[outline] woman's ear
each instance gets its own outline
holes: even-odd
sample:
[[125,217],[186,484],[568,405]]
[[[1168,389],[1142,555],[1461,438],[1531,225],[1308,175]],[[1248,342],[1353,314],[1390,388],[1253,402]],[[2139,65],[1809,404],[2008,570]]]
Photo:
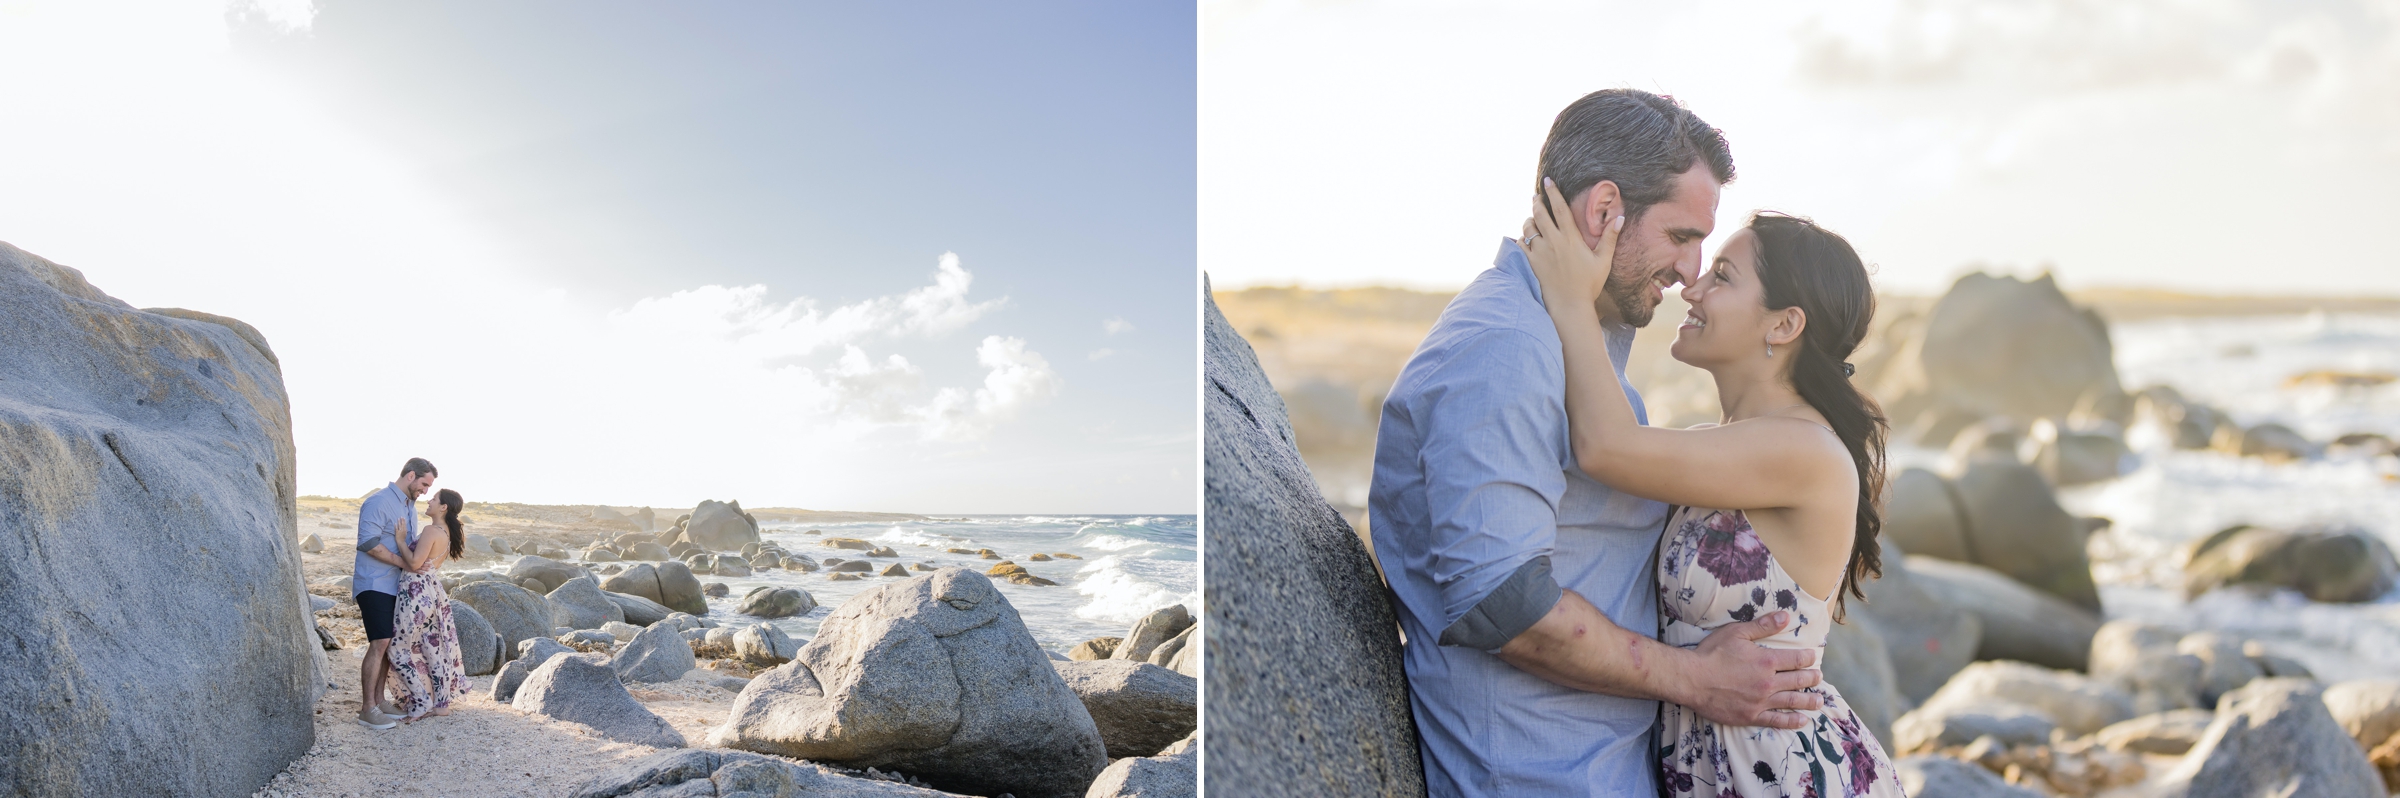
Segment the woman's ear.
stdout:
[[1785,346],[1800,338],[1806,327],[1805,311],[1797,305],[1771,312],[1772,317],[1767,336],[1768,343],[1775,346]]

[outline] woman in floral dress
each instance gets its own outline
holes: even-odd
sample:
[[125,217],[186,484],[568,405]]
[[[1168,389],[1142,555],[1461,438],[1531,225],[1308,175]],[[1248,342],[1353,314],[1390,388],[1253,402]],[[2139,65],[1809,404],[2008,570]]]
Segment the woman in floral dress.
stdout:
[[440,564],[463,553],[464,537],[459,513],[464,502],[454,490],[442,489],[426,504],[427,529],[447,533],[421,535],[406,556],[409,567],[400,580],[400,592],[395,611],[395,637],[388,651],[396,680],[399,705],[409,723],[428,715],[448,715],[450,701],[469,692],[469,681],[460,651],[450,601],[437,575]]
[[[1849,384],[1846,359],[1864,337],[1875,305],[1863,264],[1845,240],[1807,220],[1763,212],[1732,234],[1703,276],[1697,247],[1705,231],[1653,231],[1654,240],[1619,242],[1628,203],[1614,182],[1602,181],[1571,205],[1547,179],[1523,243],[1562,343],[1572,447],[1580,470],[1619,491],[1675,505],[1657,563],[1662,641],[1690,649],[1717,627],[1787,610],[1795,620],[1761,646],[1822,651],[1831,623],[1840,622],[1845,594],[1862,597],[1856,582],[1877,574],[1885,419],[1874,402]],[[1663,791],[1673,796],[1819,798],[1904,795],[1886,752],[1831,685],[1819,685],[1822,709],[1803,712],[1800,729],[1721,725],[1675,703],[1662,703],[1658,753]],[[1646,318],[1666,267],[1679,274],[1690,313],[1677,330],[1672,356],[1713,374],[1723,421],[1682,431],[1641,425],[1605,347],[1604,324]],[[1587,230],[1599,239],[1597,250],[1585,244]]]

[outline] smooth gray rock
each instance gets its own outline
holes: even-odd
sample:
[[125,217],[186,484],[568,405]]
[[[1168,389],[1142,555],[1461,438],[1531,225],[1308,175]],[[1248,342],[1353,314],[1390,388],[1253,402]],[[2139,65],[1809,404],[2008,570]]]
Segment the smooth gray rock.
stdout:
[[767,586],[759,586],[751,590],[739,603],[738,612],[748,615],[767,618],[779,618],[805,614],[815,609],[818,605],[814,597],[805,590]]
[[641,631],[611,660],[610,666],[624,682],[650,683],[674,681],[698,665],[691,646],[674,628],[655,625]]
[[516,561],[505,574],[514,582],[530,578],[540,582],[543,586],[541,590],[545,594],[558,588],[565,582],[587,574],[582,568],[545,557],[534,555],[527,555]]
[[473,606],[451,598],[450,604],[461,656],[468,675],[477,676],[494,673],[504,660],[502,639],[489,623]]
[[[619,640],[614,636],[602,630],[587,629],[574,631],[556,638],[557,641],[572,648],[584,651],[610,651]],[[612,625],[627,626],[612,621]]]
[[590,661],[598,661],[605,655],[595,654],[580,654],[555,640],[546,638],[537,638],[521,644],[519,656],[499,668],[489,688],[489,693],[495,702],[506,703],[512,700],[515,692],[532,671],[556,656],[578,656]]
[[1927,704],[1903,715],[1893,723],[1893,752],[1914,753],[1933,749],[1967,745],[1979,737],[1990,736],[2006,745],[2039,745],[2047,742],[2055,723],[2034,708],[2005,701],[1963,702]]
[[1202,644],[1207,648],[1208,727],[1242,734],[1217,734],[1205,761],[1208,781],[1219,790],[1267,796],[1352,794],[1422,796],[1425,786],[1394,613],[1375,565],[1357,534],[1325,500],[1299,455],[1284,406],[1249,346],[1222,316],[1211,297],[1205,301],[1204,496],[1207,602]]
[[2180,756],[2185,754],[2198,743],[2214,720],[2213,712],[2197,709],[2178,709],[2145,715],[2110,725],[2095,733],[2095,741],[2112,750]]
[[686,747],[685,737],[631,696],[612,669],[574,656],[553,657],[530,673],[510,702],[515,709],[589,726],[612,740],[666,748]]
[[656,798],[669,795],[809,797],[842,798],[952,798],[951,795],[895,782],[849,776],[812,763],[785,760],[747,752],[706,749],[682,749],[661,752],[610,768],[573,785],[566,794],[571,798],[618,798],[623,795]]
[[829,565],[826,570],[832,573],[865,573],[872,572],[876,569],[872,563],[862,560],[846,560],[842,562]]
[[2200,707],[2213,707],[2221,697],[2264,675],[2264,670],[2243,653],[2243,641],[2217,632],[2198,632],[2183,637],[2176,645],[2177,653],[2196,657],[2202,663],[2197,686]]
[[1107,763],[1103,742],[1086,708],[1055,672],[1014,609],[986,576],[961,569],[944,569],[928,575],[870,587],[836,609],[792,662],[759,676],[737,697],[728,721],[713,732],[709,744],[860,767],[897,768],[942,789],[979,794],[1009,792],[1023,798],[1078,797]]
[[325,547],[320,535],[312,533],[301,540],[299,546],[300,550],[307,553],[321,553]]
[[[0,617],[0,793],[78,795],[239,795],[253,793],[314,744],[314,703],[328,681],[326,659],[302,585],[290,403],[278,361],[259,331],[237,320],[181,309],[137,310],[90,285],[80,273],[0,242]],[[206,719],[207,734],[194,734],[194,719]],[[347,550],[350,536],[339,532],[334,545]]]
[[629,641],[639,634],[645,627],[622,622],[609,622],[601,627],[598,631],[607,634],[613,639],[619,641]]
[[2223,586],[2244,584],[2288,588],[2321,602],[2370,602],[2392,591],[2396,582],[2400,582],[2400,562],[2386,543],[2371,531],[2339,526],[2310,526],[2288,531],[2238,525],[2192,543],[2185,548],[2184,591],[2188,599]]
[[698,579],[683,563],[668,561],[656,565],[656,572],[661,604],[672,610],[689,613],[696,616],[708,614],[708,607]]
[[1158,665],[1122,660],[1069,661],[1052,661],[1053,667],[1081,700],[1098,728],[1110,758],[1153,756],[1172,743],[1196,732],[1198,707],[1197,680]]
[[2020,419],[2065,418],[2090,396],[2122,402],[2124,393],[2113,363],[2113,350],[2105,323],[2089,309],[2073,305],[2048,275],[2031,280],[1972,272],[1959,278],[1931,310],[1911,347],[1914,357],[1886,380],[1871,380],[1859,386],[1886,400],[1894,431],[1922,427],[1919,416],[1982,418],[2002,416]]
[[339,606],[339,602],[327,597],[310,594],[305,597],[309,603],[312,614],[327,611]]
[[2130,697],[2105,681],[2070,671],[2054,670],[2014,661],[1988,661],[1971,664],[1926,702],[1925,708],[2005,702],[2028,707],[2044,716],[2071,737],[2079,737],[2134,716]]
[[2373,679],[2341,682],[2328,686],[2321,697],[2331,715],[2362,748],[2370,750],[2385,743],[2400,732],[2400,679]]
[[2034,790],[2009,784],[1999,776],[1977,764],[1935,755],[1905,757],[1894,762],[1900,785],[1907,795],[1931,798],[2045,798],[2043,794]]
[[554,638],[533,638],[522,642],[517,646],[515,659],[529,660],[533,666],[537,667],[554,655],[575,653],[574,649]]
[[1197,624],[1187,626],[1174,636],[1156,646],[1144,661],[1172,670],[1171,664],[1193,639]]
[[2365,753],[2337,723],[2321,702],[2321,686],[2301,679],[2259,679],[2227,695],[2208,730],[2178,764],[2161,777],[2161,795],[2182,798],[2247,798],[2266,795],[2383,796],[2384,783]]
[[673,612],[656,601],[636,595],[603,591],[606,598],[618,606],[624,617],[624,622],[636,626],[646,627],[662,620]]
[[648,561],[663,561],[672,559],[672,555],[667,546],[656,542],[648,541],[643,541],[635,544],[625,555],[625,559]]
[[685,535],[694,543],[714,551],[738,551],[744,544],[759,542],[759,526],[756,520],[741,509],[738,501],[726,502],[708,500],[700,503],[691,513],[691,520],[685,524]]
[[1850,612],[1845,622],[1835,624],[1830,630],[1819,668],[1826,683],[1838,691],[1863,724],[1880,741],[1892,741],[1892,723],[1913,706],[1900,692],[1890,656],[1871,618],[1862,613]]
[[450,597],[475,608],[500,636],[504,650],[514,652],[520,643],[529,639],[554,637],[549,605],[543,598],[518,585],[497,581],[463,583]]
[[720,554],[714,556],[713,574],[726,577],[745,577],[753,575],[755,569],[746,560],[732,555]]
[[661,597],[656,566],[648,563],[630,565],[626,570],[602,580],[601,585],[604,591],[641,598],[664,606]]
[[606,591],[625,594],[650,600],[669,610],[704,616],[708,610],[698,579],[683,562],[666,561],[654,564],[642,563],[634,565],[602,582],[601,587]]
[[769,624],[757,624],[735,631],[731,637],[731,644],[737,656],[749,664],[759,667],[772,667],[788,662],[797,656],[800,645],[777,627]]
[[2036,590],[1982,566],[1911,555],[1906,563],[1913,579],[1938,596],[1949,609],[1974,613],[1981,627],[1975,654],[1977,659],[2021,661],[2057,669],[2084,670],[2088,665],[2090,644],[2101,623],[2096,615],[2051,594]]
[[1124,758],[1111,763],[1086,791],[1085,798],[1190,798],[1197,794],[1199,747],[1197,731],[1150,757]]
[[1969,458],[1951,485],[1967,530],[1973,562],[2096,616],[2101,609],[2085,546],[2087,536],[2080,521],[2058,504],[2052,486],[2035,467],[2016,461],[2013,452],[1982,454]]
[[585,574],[566,580],[553,588],[544,598],[551,611],[551,622],[555,625],[579,629],[597,629],[610,622],[625,623],[626,617],[623,610],[602,591],[595,577]]
[[1194,625],[1194,620],[1184,605],[1174,605],[1153,612],[1136,622],[1129,630],[1124,639],[1111,654],[1111,659],[1147,662],[1155,649]]

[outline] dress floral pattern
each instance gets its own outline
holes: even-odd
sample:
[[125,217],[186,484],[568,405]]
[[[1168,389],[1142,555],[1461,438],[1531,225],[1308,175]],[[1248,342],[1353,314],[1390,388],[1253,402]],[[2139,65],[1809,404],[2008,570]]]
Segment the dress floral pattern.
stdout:
[[[1831,684],[1822,684],[1809,690],[1824,698],[1824,709],[1808,713],[1812,724],[1801,730],[1721,726],[1673,703],[1662,704],[1658,753],[1666,795],[1714,798],[1781,796],[1792,798],[1905,798],[1887,754]],[[1758,643],[1770,648],[1814,648],[1821,658],[1831,619],[1827,602],[1808,595],[1779,565],[1741,512],[1687,508],[1677,511],[1658,563],[1662,641],[1687,648],[1694,647],[1713,629],[1778,610],[1792,611],[1794,620],[1785,630]]]
[[449,597],[431,569],[425,572],[403,572],[395,614],[395,636],[388,650],[398,688],[398,703],[407,718],[414,719],[449,705],[452,699],[466,694],[470,688],[459,647]]

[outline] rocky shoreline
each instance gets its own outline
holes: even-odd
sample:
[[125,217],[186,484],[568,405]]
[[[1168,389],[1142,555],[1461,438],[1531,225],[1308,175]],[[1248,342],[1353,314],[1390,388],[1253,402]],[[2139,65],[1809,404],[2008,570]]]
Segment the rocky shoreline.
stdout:
[[[759,587],[743,598],[738,613],[710,615],[704,596],[723,595],[724,585],[700,578],[774,567],[858,578],[806,555],[759,543],[737,504],[710,502],[658,533],[625,530],[656,522],[635,511],[500,504],[471,506],[471,554],[443,571],[476,690],[452,716],[420,722],[435,730],[468,716],[478,727],[521,726],[546,741],[545,758],[574,747],[570,768],[521,760],[509,746],[491,752],[495,774],[547,774],[541,789],[479,773],[440,789],[587,795],[655,794],[1010,795],[1190,795],[1196,791],[1197,647],[1186,647],[1196,626],[1182,606],[1155,612],[1119,636],[1087,641],[1066,658],[1040,650],[988,575],[958,568],[911,570],[842,604],[813,640],[792,638],[763,620],[810,611],[816,600],[804,589]],[[365,643],[355,608],[347,602],[348,547],[321,546],[304,556],[326,638],[354,651]],[[332,775],[376,739],[369,737],[299,761],[261,795],[339,794],[352,779]],[[300,512],[326,538],[353,531],[357,501],[307,497]],[[355,686],[330,692],[318,710],[323,733],[356,738],[345,725]],[[737,549],[714,552],[698,540]]]

